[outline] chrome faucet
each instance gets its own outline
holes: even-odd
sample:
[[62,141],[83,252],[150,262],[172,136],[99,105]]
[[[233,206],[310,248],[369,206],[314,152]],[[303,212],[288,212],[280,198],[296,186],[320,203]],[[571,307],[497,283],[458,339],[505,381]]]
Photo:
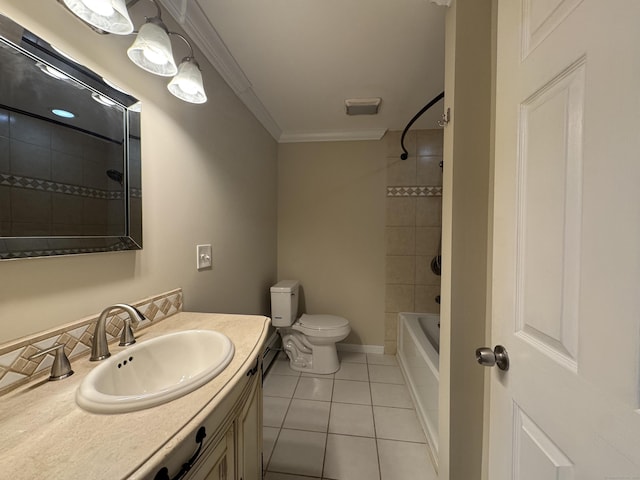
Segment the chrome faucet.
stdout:
[[107,341],[106,330],[106,320],[109,312],[114,309],[121,309],[128,313],[131,320],[135,325],[140,320],[144,320],[146,317],[138,310],[134,307],[126,304],[114,304],[104,309],[100,315],[95,327],[93,338],[90,361],[98,361],[108,358],[110,354]]

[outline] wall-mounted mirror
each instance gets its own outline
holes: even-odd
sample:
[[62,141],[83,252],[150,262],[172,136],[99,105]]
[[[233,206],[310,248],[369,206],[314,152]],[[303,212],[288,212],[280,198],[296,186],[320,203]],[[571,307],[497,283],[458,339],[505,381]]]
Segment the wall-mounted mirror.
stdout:
[[48,43],[0,14],[0,259],[8,259],[138,249],[142,248],[142,218],[140,136],[140,117],[138,100],[64,54]]

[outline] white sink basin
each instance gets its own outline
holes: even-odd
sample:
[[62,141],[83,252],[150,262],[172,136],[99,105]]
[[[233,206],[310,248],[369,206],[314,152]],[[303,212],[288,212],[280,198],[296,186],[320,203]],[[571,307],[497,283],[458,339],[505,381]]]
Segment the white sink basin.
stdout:
[[230,362],[234,354],[234,347],[228,337],[218,332],[207,330],[189,330],[164,335],[136,344],[109,358],[91,371],[81,383],[76,392],[76,401],[83,409],[97,413],[121,413],[144,409],[166,403],[182,396],[200,387],[218,375]]

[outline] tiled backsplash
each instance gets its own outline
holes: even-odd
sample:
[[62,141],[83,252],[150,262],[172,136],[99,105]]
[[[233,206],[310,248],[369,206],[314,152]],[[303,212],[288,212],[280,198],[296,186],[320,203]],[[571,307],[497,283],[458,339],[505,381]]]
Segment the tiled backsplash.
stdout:
[[[49,368],[53,362],[53,355],[46,355],[30,361],[29,357],[42,350],[57,344],[65,344],[65,352],[70,360],[86,354],[90,351],[95,324],[99,316],[99,313],[48,331],[42,332],[10,342],[0,346],[0,396],[16,387],[29,381],[35,376],[48,374]],[[182,311],[183,301],[182,289],[175,289],[131,304],[143,313],[146,319],[139,323],[138,330],[147,326],[153,321],[158,321]],[[119,339],[127,314],[120,310],[113,310],[107,318],[107,338],[109,342]]]
[[443,134],[443,130],[419,130],[408,132],[404,141],[409,155],[405,161],[400,159],[400,132],[390,132],[385,136],[387,156],[386,219],[386,291],[385,314],[385,353],[392,354],[396,353],[397,325],[397,312],[438,313],[439,307],[435,300],[440,291],[440,278],[431,271],[431,262],[438,252],[441,232],[442,184]]

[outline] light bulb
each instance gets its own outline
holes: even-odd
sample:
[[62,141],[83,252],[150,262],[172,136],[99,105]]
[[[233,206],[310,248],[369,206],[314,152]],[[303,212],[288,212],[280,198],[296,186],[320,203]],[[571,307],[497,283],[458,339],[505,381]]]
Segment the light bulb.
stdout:
[[147,47],[143,50],[143,54],[146,59],[151,62],[158,65],[162,65],[167,63],[165,54],[161,50],[157,49],[152,46],[147,45]]
[[81,0],[84,5],[89,9],[97,14],[105,17],[109,17],[113,15],[115,11],[110,0]]

